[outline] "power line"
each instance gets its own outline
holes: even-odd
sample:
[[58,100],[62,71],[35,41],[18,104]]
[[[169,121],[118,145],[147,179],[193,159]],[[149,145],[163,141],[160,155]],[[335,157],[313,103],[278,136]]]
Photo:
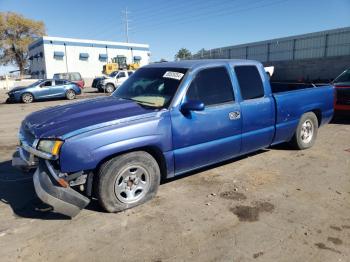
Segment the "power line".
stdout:
[[[208,12],[189,17],[186,19],[179,20],[178,18],[166,21],[169,24],[173,22],[176,22],[177,25],[184,24],[191,22],[202,21],[203,17],[207,18],[211,18],[219,16],[224,16],[231,15],[237,13],[249,11],[257,9],[266,7],[271,6],[285,2],[290,0],[281,0],[279,1],[271,2],[269,3],[251,7],[231,10],[227,10],[227,8],[218,10],[216,11],[222,11],[220,12]],[[165,29],[164,28],[160,26],[164,26],[164,23],[161,24],[159,23],[151,25],[150,24],[152,31],[153,31],[161,29]],[[261,2],[265,0],[260,0],[257,2]]]

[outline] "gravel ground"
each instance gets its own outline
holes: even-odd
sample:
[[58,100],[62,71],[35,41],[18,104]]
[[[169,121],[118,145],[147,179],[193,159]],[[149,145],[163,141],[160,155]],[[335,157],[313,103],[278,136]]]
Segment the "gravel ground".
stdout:
[[[36,197],[33,187],[31,174],[22,173],[12,168],[10,160],[16,146],[18,128],[23,118],[29,113],[46,107],[70,102],[63,100],[29,104],[0,104],[0,261],[212,261],[350,261],[350,119],[345,117],[337,120],[321,129],[315,146],[311,149],[303,151],[294,151],[283,145],[263,150],[253,154],[216,165],[167,182],[161,185],[156,198],[146,204],[121,213],[111,214],[103,212],[94,201],[73,220],[47,211]],[[91,89],[87,89],[82,98],[97,96]],[[0,103],[5,102],[5,93],[0,91]]]

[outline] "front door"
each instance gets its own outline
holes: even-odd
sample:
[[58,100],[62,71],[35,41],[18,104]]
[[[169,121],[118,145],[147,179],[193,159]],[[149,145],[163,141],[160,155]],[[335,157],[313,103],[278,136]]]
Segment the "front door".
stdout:
[[240,104],[235,102],[231,79],[225,66],[204,69],[198,72],[192,81],[189,87],[184,101],[193,100],[198,100],[204,103],[205,107],[204,111],[192,111],[186,114],[177,109],[171,111],[172,124],[173,144],[175,163],[175,173],[180,174],[195,168],[208,165],[220,161],[225,160],[239,154],[241,143],[241,127]]

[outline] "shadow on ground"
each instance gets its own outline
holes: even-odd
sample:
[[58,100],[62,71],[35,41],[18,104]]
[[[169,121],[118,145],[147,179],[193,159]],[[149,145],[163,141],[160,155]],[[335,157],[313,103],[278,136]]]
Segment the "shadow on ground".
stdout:
[[0,162],[0,201],[8,205],[12,208],[14,214],[19,217],[36,219],[55,220],[70,219],[63,215],[51,212],[51,207],[41,202],[41,201],[36,195],[33,184],[32,180],[33,172],[25,173],[12,167],[11,161]]
[[344,114],[346,113],[339,114],[341,113],[336,113],[331,122],[329,123],[332,124],[342,124],[349,125],[350,123],[350,113]]

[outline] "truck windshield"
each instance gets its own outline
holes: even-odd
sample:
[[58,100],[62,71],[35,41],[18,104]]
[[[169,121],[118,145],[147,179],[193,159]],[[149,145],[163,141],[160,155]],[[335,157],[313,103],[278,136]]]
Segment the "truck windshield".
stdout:
[[118,73],[120,71],[116,71],[112,72],[109,76],[111,77],[115,77]]
[[140,68],[113,93],[114,97],[131,100],[143,105],[158,108],[168,107],[179,86],[187,71],[185,68]]

